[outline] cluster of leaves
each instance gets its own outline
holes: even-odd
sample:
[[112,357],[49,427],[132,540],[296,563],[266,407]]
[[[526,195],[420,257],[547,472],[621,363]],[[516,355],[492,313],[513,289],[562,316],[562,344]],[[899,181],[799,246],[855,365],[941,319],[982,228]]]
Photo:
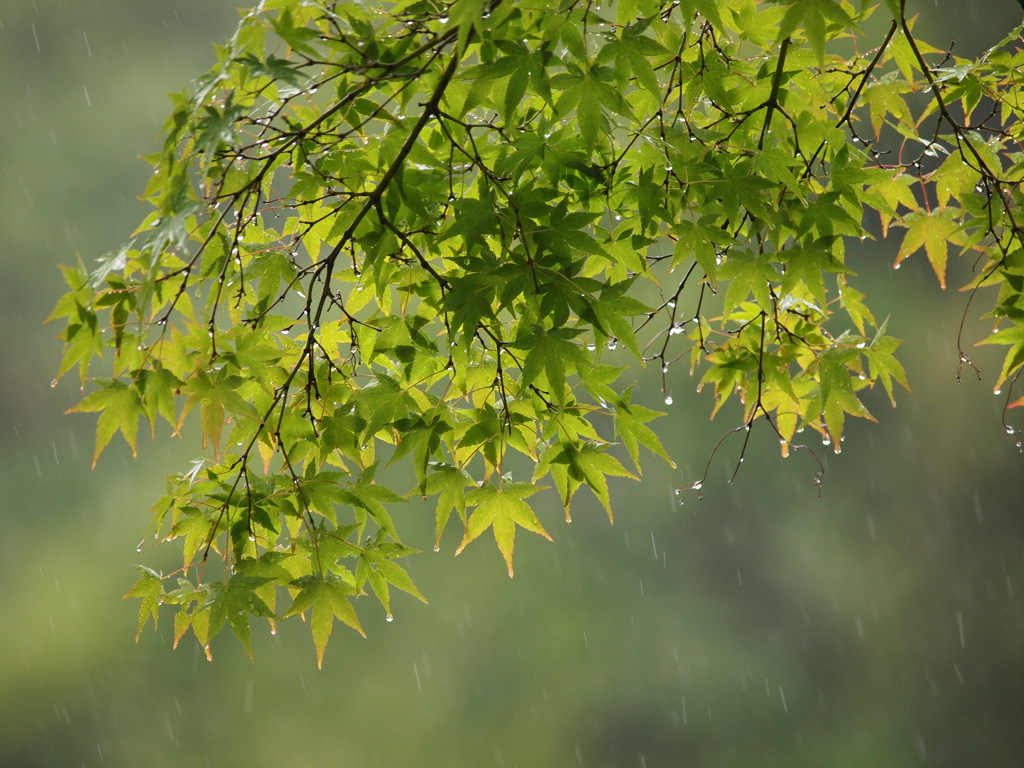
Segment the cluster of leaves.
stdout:
[[[511,573],[517,528],[548,537],[529,500],[548,483],[569,515],[573,496],[586,485],[612,516],[608,477],[639,477],[642,447],[672,463],[649,424],[659,413],[637,404],[623,374],[640,365],[659,365],[667,403],[669,366],[682,360],[714,391],[713,413],[734,397],[742,404],[740,432],[765,422],[788,453],[806,427],[839,450],[846,416],[870,417],[860,394],[880,381],[888,395],[907,382],[892,339],[852,285],[844,249],[847,238],[868,238],[867,222],[905,229],[899,260],[923,249],[944,285],[948,248],[977,254],[977,287],[1000,285],[994,315],[1010,323],[987,340],[1011,346],[999,383],[1018,377],[1024,360],[1024,242],[1019,225],[1022,53],[1009,50],[1015,35],[978,61],[964,61],[917,42],[901,0],[874,9],[842,0],[624,0],[600,6],[586,0],[400,0],[394,2],[266,0],[245,16],[212,70],[175,101],[146,195],[154,208],[127,245],[93,269],[66,268],[69,290],[52,315],[66,322],[61,375],[76,367],[89,391],[75,410],[98,413],[96,458],[118,431],[134,449],[140,420],[179,430],[196,411],[207,455],[170,480],[152,518],[155,536],[183,542],[183,566],[170,576],[146,569],[129,594],[142,600],[139,630],[167,604],[176,606],[175,643],[190,629],[204,648],[226,623],[251,653],[250,617],[308,616],[320,663],[335,618],[362,633],[354,601],[372,591],[389,617],[392,587],[422,597],[397,559],[415,551],[401,543],[391,511],[410,496],[435,497],[437,548],[454,511],[463,530],[459,551],[490,529]],[[393,491],[382,478],[394,464],[407,467],[412,486]],[[872,14],[893,18],[866,50],[863,29]],[[224,562],[219,581],[205,573],[213,552]],[[110,376],[94,377],[93,362],[112,356]]]

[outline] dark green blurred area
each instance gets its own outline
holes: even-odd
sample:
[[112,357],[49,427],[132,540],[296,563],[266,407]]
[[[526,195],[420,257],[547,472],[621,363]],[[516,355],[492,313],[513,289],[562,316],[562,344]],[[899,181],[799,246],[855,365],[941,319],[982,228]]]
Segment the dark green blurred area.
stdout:
[[[167,472],[181,471],[199,446],[161,436],[143,445],[137,462],[119,445],[90,473],[93,417],[61,415],[79,396],[72,377],[50,389],[60,349],[44,319],[63,288],[56,264],[93,259],[123,242],[146,212],[137,198],[149,171],[136,157],[153,151],[173,92],[207,69],[238,17],[231,2],[168,0],[0,0],[0,219],[4,334],[0,338],[0,607],[0,766],[358,765],[363,766],[1020,766],[1024,752],[1024,519],[1022,459],[999,421],[1004,398],[991,395],[999,351],[981,347],[975,356],[987,380],[956,383],[956,338],[967,296],[940,292],[923,258],[891,273],[893,244],[870,244],[849,254],[861,288],[898,338],[914,390],[893,411],[882,393],[870,398],[879,423],[851,423],[841,456],[817,447],[828,468],[820,498],[812,481],[817,467],[804,452],[783,461],[772,436],[762,428],[734,484],[728,485],[740,444],[734,435],[717,456],[701,502],[691,495],[682,506],[671,489],[698,476],[731,415],[709,424],[710,399],[682,369],[671,372],[674,403],[658,426],[679,472],[651,464],[643,483],[616,485],[617,519],[612,527],[597,503],[581,503],[568,527],[552,494],[540,515],[557,542],[520,534],[514,582],[487,539],[454,558],[455,531],[438,554],[416,556],[407,565],[431,605],[399,597],[393,624],[369,601],[362,609],[369,641],[338,625],[319,673],[307,627],[287,621],[276,636],[257,630],[255,666],[226,632],[214,645],[216,661],[208,664],[192,640],[170,650],[170,617],[134,645],[137,604],[119,599],[134,580],[133,561],[160,567],[173,563],[174,547],[136,549]],[[916,31],[936,45],[955,37],[961,53],[984,50],[1020,20],[1014,0],[912,2],[924,15]],[[431,511],[414,503],[400,510],[413,546],[432,549]],[[654,371],[640,389],[655,408],[662,398]],[[981,328],[967,326],[967,345],[981,337]]]

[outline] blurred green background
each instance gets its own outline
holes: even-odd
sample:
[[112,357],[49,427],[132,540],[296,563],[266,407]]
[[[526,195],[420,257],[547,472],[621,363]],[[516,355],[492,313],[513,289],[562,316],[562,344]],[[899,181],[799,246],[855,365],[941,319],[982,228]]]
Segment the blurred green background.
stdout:
[[[228,0],[0,0],[0,228],[4,277],[0,282],[0,479],[0,766],[360,765],[401,766],[1020,766],[1024,751],[1022,458],[999,423],[1003,399],[990,393],[999,353],[982,347],[976,357],[988,381],[956,380],[956,337],[966,295],[940,291],[922,258],[891,274],[892,244],[870,244],[849,255],[862,288],[899,338],[914,390],[892,411],[883,395],[869,401],[880,422],[851,424],[842,455],[820,452],[829,465],[820,499],[806,454],[783,460],[765,429],[734,484],[727,483],[739,445],[727,443],[699,500],[679,504],[671,489],[698,476],[713,445],[731,424],[727,414],[708,424],[709,394],[697,395],[683,368],[672,373],[674,403],[658,427],[681,470],[652,466],[643,483],[617,485],[618,519],[611,527],[597,503],[581,502],[571,526],[563,525],[555,498],[541,515],[557,542],[519,536],[516,580],[508,580],[494,544],[485,540],[453,559],[454,541],[407,564],[431,605],[400,597],[392,625],[369,604],[363,610],[369,641],[337,626],[320,673],[306,626],[286,624],[276,637],[257,631],[255,665],[227,633],[214,645],[216,661],[208,664],[191,640],[170,649],[170,618],[134,644],[137,605],[120,599],[135,578],[130,563],[169,564],[174,548],[135,550],[166,473],[180,471],[199,448],[163,435],[142,446],[138,462],[120,444],[90,473],[93,417],[62,415],[79,397],[72,378],[51,389],[61,347],[43,320],[64,288],[56,264],[93,259],[122,243],[146,211],[137,199],[149,172],[137,156],[152,152],[173,92],[207,69],[238,16]],[[939,45],[954,37],[961,53],[983,50],[1020,21],[1015,0],[910,1],[925,14],[917,32]],[[408,505],[409,544],[431,550],[430,510]],[[640,387],[655,408],[662,399],[654,376]]]

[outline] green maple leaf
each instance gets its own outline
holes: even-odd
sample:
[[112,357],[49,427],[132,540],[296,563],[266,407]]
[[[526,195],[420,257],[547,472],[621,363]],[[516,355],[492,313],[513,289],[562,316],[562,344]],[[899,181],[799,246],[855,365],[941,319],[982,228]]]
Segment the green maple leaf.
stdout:
[[476,507],[469,518],[463,539],[456,551],[457,555],[471,542],[490,528],[505,560],[510,578],[514,575],[513,558],[515,531],[517,526],[538,534],[551,541],[551,537],[542,526],[530,506],[523,500],[542,488],[529,483],[503,483],[500,488],[490,484],[466,493],[466,504]]
[[639,446],[642,445],[665,460],[672,468],[676,466],[669,456],[655,433],[645,423],[666,414],[630,402],[632,394],[635,385],[630,385],[615,403],[614,415],[616,435],[626,448],[638,472],[640,471]]
[[138,431],[139,419],[145,411],[138,389],[118,380],[101,380],[102,388],[91,393],[68,412],[101,412],[97,423],[95,448],[91,466],[95,467],[100,455],[115,433],[119,430],[135,456],[136,450],[136,439]]
[[157,572],[144,566],[136,565],[136,569],[142,574],[142,578],[136,581],[131,588],[124,596],[124,598],[137,598],[143,600],[140,606],[136,642],[138,640],[147,622],[151,616],[155,629],[158,623],[160,599],[163,594],[162,576]]
[[562,499],[567,521],[571,521],[571,498],[584,483],[589,487],[601,502],[610,520],[614,520],[607,480],[609,476],[627,477],[636,480],[637,476],[627,470],[616,458],[605,452],[606,447],[592,442],[576,443],[566,442],[553,447],[538,465],[535,478],[549,471]]
[[287,618],[304,612],[312,607],[310,624],[317,656],[318,668],[322,668],[324,653],[336,618],[366,637],[350,599],[356,592],[355,586],[332,573],[321,576],[309,576],[297,581],[296,585],[301,588],[288,611],[282,617]]
[[424,496],[437,494],[435,551],[440,548],[441,537],[453,510],[456,511],[462,521],[466,523],[466,488],[476,485],[465,470],[449,464],[437,463],[433,465],[434,471],[427,476]]

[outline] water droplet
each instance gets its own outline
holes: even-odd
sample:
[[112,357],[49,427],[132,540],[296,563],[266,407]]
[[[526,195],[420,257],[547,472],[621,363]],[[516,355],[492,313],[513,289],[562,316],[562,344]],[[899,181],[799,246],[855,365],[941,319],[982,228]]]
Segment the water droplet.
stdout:
[[664,401],[666,405],[672,405],[673,403],[673,397],[670,395],[666,395],[665,399]]
[[1006,425],[1005,430],[1006,428],[1006,433],[1009,435],[1013,435],[1015,431],[1014,427],[1010,425]]
[[386,616],[386,621],[390,623],[391,622],[393,622],[394,617],[390,614]]

